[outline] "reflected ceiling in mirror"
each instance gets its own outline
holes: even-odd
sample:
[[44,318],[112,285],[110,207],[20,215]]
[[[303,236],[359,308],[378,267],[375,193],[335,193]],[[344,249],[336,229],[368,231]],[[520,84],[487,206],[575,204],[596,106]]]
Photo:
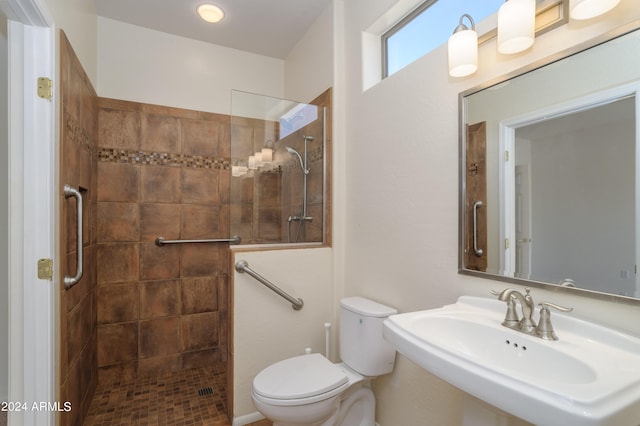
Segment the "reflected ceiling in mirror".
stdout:
[[638,129],[640,78],[640,29],[482,90],[473,90],[461,95],[460,271],[464,273],[530,285],[558,284],[632,300],[640,298],[640,279],[636,271],[640,248],[640,169],[638,165],[640,138]]

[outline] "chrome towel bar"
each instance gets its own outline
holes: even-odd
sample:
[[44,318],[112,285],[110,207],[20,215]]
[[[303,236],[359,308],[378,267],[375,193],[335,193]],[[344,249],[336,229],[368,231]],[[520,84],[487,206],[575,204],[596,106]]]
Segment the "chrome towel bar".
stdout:
[[63,280],[65,288],[69,289],[81,280],[83,273],[83,203],[82,196],[79,190],[74,188],[67,184],[64,187],[64,194],[65,198],[74,197],[76,198],[77,219],[77,247],[76,251],[77,259],[75,277],[65,275]]
[[238,236],[233,236],[229,238],[215,239],[191,239],[171,240],[167,240],[160,236],[156,238],[155,243],[158,246],[162,246],[168,244],[198,243],[221,243],[228,242],[231,244],[239,244],[242,239]]
[[305,304],[301,298],[295,298],[287,293],[271,282],[257,273],[249,267],[248,262],[244,260],[239,260],[235,265],[236,271],[240,273],[245,273],[245,272],[264,285],[291,303],[294,310],[301,310]]

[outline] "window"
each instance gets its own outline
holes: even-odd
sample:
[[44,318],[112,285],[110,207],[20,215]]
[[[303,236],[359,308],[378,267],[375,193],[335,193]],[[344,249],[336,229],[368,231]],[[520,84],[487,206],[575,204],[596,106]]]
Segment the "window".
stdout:
[[428,0],[382,35],[383,78],[387,77],[422,56],[446,42],[458,25],[460,17],[466,13],[472,16],[476,23],[495,13],[504,2],[504,0]]

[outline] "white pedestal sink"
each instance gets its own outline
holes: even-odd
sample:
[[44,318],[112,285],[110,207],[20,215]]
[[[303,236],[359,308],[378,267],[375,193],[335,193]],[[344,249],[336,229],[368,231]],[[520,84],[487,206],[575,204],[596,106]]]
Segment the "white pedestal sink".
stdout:
[[640,339],[602,326],[559,313],[552,314],[552,322],[559,340],[548,341],[502,326],[507,304],[498,300],[463,296],[454,304],[435,309],[394,315],[384,322],[383,335],[401,353],[423,368],[455,386],[496,407],[537,425],[597,425],[640,426]]

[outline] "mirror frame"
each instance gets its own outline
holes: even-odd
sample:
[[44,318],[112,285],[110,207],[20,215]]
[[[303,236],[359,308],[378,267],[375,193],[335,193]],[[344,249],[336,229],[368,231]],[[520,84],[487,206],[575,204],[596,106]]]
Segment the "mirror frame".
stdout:
[[466,162],[466,139],[465,135],[466,117],[464,105],[465,97],[564,59],[583,52],[634,31],[640,31],[640,22],[636,21],[620,27],[588,41],[557,53],[501,76],[459,93],[458,98],[458,104],[459,124],[458,128],[459,150],[459,182],[458,217],[459,221],[458,238],[458,274],[467,275],[512,284],[543,289],[555,292],[583,296],[601,300],[632,305],[640,306],[640,299],[628,296],[617,295],[598,291],[573,287],[564,287],[560,285],[538,281],[500,275],[492,273],[465,269],[464,260],[465,235],[464,230],[466,217],[465,206],[466,180],[465,166]]

